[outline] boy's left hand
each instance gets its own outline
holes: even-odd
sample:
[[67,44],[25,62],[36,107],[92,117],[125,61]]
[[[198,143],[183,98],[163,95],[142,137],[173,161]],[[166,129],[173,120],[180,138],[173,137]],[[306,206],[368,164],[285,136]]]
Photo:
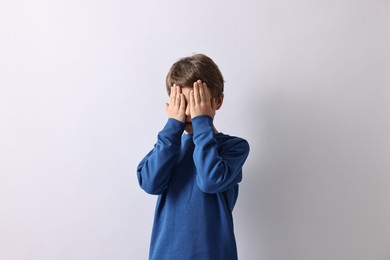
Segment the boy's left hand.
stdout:
[[207,86],[206,83],[201,83],[203,82],[199,79],[196,83],[195,81],[193,85],[193,90],[191,90],[190,95],[190,103],[189,101],[190,108],[191,118],[193,118],[200,115],[208,115],[212,117],[212,119],[215,115],[216,107],[216,103],[215,98],[211,95],[210,91]]

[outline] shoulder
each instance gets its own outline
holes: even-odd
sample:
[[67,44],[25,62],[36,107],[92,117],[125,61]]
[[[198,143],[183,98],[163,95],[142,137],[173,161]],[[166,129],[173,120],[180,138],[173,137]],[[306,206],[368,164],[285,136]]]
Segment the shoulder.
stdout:
[[245,153],[249,153],[250,147],[248,141],[241,137],[233,136],[222,133],[219,133],[215,135],[219,148],[220,146],[221,151],[231,150],[232,149],[236,149],[241,151]]

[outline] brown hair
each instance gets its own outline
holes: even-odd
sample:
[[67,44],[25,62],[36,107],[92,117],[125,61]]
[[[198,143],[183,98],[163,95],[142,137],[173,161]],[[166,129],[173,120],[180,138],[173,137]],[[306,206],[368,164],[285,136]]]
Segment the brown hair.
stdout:
[[174,84],[178,85],[182,87],[192,87],[194,82],[200,79],[207,84],[207,86],[210,90],[212,95],[218,102],[224,90],[224,80],[222,75],[218,67],[211,58],[203,54],[196,54],[191,56],[182,58],[173,64],[168,73],[166,77],[166,87],[169,96],[172,85]]

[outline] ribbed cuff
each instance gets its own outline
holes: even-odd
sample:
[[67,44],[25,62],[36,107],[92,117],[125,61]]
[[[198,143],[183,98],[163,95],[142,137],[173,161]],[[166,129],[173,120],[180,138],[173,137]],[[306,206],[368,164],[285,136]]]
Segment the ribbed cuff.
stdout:
[[200,133],[208,131],[210,131],[214,132],[213,119],[211,116],[207,115],[199,115],[201,116],[194,117],[192,120],[192,124],[194,133]]
[[165,132],[164,133],[176,136],[181,136],[185,128],[185,124],[178,120],[171,118],[169,118],[166,124],[161,132]]

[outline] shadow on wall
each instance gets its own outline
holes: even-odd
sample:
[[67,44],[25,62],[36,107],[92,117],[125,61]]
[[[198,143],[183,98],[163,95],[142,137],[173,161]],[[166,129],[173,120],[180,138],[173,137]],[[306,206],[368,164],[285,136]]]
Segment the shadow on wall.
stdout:
[[304,142],[310,142],[310,133],[313,129],[309,126],[307,113],[309,104],[297,96],[293,89],[275,88],[267,91],[259,89],[257,96],[253,94],[247,102],[247,111],[251,111],[253,120],[248,122],[249,132],[248,139],[251,149],[250,156],[244,168],[244,178],[240,189],[239,208],[235,213],[239,221],[240,242],[239,246],[241,259],[253,259],[253,256],[248,256],[245,247],[258,248],[259,259],[304,259],[300,252],[302,245],[298,244],[305,240],[305,230],[300,230],[300,222],[296,219],[301,217],[306,203],[304,198],[306,182],[304,180],[308,174],[304,160],[310,147]]
[[[240,223],[245,223],[245,235],[243,239],[249,239],[257,241],[253,246],[258,247],[262,259],[306,259],[301,253],[305,246],[301,244],[310,239],[299,218],[305,215],[305,207],[311,202],[305,197],[307,190],[307,184],[311,182],[307,175],[313,174],[311,167],[304,158],[313,158],[314,147],[311,139],[317,130],[313,125],[316,119],[312,117],[315,106],[308,101],[307,96],[303,95],[293,88],[276,87],[271,89],[259,89],[258,96],[252,96],[248,103],[247,111],[253,111],[255,120],[249,122],[250,133],[248,140],[251,146],[251,153],[245,168],[244,178],[240,196],[241,209],[240,218],[245,219]],[[249,255],[243,259],[251,259]]]
[[241,186],[238,207],[236,211],[239,248],[242,259],[253,259],[253,256],[245,255],[249,249],[258,248],[259,259],[291,260],[366,259],[378,259],[386,250],[386,240],[389,236],[386,215],[386,185],[388,179],[387,162],[384,156],[386,150],[383,138],[384,134],[373,127],[377,123],[367,110],[374,114],[382,111],[379,98],[365,99],[366,103],[361,103],[359,93],[354,93],[355,97],[338,86],[334,87],[311,89],[290,84],[289,88],[276,87],[258,91],[258,96],[252,96],[246,103],[247,108],[255,119],[248,122],[249,131],[248,138],[252,150],[244,169],[244,178]]

